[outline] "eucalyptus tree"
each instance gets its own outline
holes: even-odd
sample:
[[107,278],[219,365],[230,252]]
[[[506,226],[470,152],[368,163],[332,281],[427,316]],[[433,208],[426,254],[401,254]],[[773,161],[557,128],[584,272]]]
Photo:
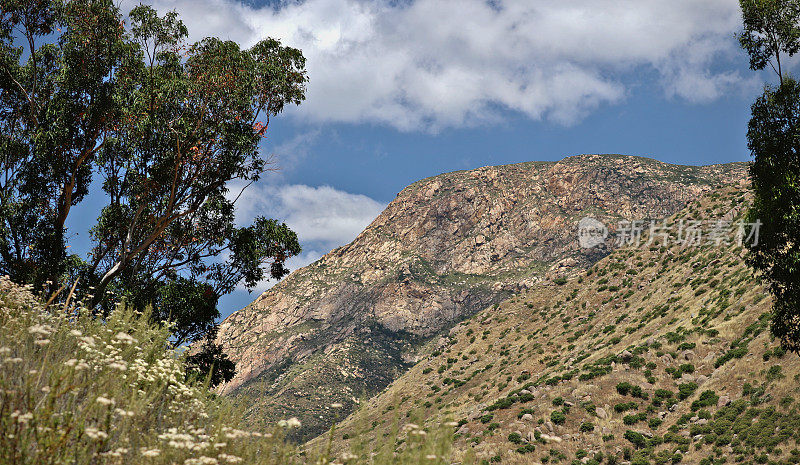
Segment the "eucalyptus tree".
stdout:
[[[286,260],[301,251],[296,235],[284,224],[259,216],[248,226],[237,226],[233,213],[238,192],[230,192],[230,185],[249,185],[258,180],[268,165],[258,149],[271,119],[289,105],[303,102],[307,77],[302,52],[267,38],[245,50],[235,42],[209,38],[188,44],[188,30],[173,11],[160,16],[150,6],[136,6],[125,19],[111,0],[0,0],[0,146],[3,175],[0,185],[0,271],[16,280],[54,291],[68,283],[78,283],[75,292],[103,314],[121,299],[141,310],[151,307],[154,320],[172,322],[176,345],[214,335],[218,299],[241,285],[251,290],[262,279],[284,277]],[[103,200],[96,223],[90,228],[91,250],[87,257],[69,253],[67,219],[75,206],[85,199],[93,186],[99,186],[95,197]],[[207,340],[207,353],[221,355]]]

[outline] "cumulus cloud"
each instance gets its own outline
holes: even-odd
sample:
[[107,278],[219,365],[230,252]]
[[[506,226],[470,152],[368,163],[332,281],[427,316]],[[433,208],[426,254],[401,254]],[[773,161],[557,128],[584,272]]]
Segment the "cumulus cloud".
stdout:
[[[253,217],[260,215],[275,218],[284,222],[297,233],[302,245],[311,244],[313,250],[326,252],[336,247],[351,242],[387,205],[364,195],[348,193],[329,186],[314,187],[305,185],[257,185],[246,188],[236,203],[237,222],[248,223]],[[232,195],[239,193],[238,184],[231,187]]]
[[154,0],[159,10],[178,9],[196,38],[206,35],[228,37],[247,45],[267,36],[280,38],[285,44],[301,48],[307,57],[310,80],[307,102],[291,113],[314,122],[378,123],[404,130],[432,130],[496,122],[509,109],[535,120],[544,119],[566,124],[574,123],[599,106],[623,101],[636,75],[655,75],[665,94],[697,103],[714,100],[742,83],[738,72],[724,67],[738,51],[732,34],[740,27],[738,0],[574,0],[566,3],[549,0],[412,0],[408,1],[324,0],[283,1],[274,6],[255,8],[230,0]]
[[[287,265],[290,270],[296,270],[314,262],[332,249],[349,243],[379,215],[386,205],[367,196],[345,192],[329,186],[314,187],[300,184],[275,185],[269,184],[258,184],[250,186],[242,191],[243,184],[235,182],[229,185],[229,195],[232,199],[238,196],[236,203],[236,220],[239,225],[249,224],[255,216],[264,216],[285,222],[298,236],[303,252],[287,261]],[[256,289],[259,293],[274,285],[275,281],[266,281],[259,284]]]

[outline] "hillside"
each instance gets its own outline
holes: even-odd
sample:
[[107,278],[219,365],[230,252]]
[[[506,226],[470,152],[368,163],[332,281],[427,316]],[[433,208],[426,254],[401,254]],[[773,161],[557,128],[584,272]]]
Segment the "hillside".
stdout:
[[576,223],[588,214],[612,226],[622,219],[665,218],[702,194],[722,185],[737,185],[745,179],[746,166],[742,163],[701,167],[671,165],[645,158],[611,155],[584,155],[553,162],[534,162],[442,174],[410,185],[352,243],[332,251],[313,264],[297,271],[221,323],[218,340],[237,365],[237,376],[220,390],[240,400],[248,409],[248,421],[259,424],[297,415],[304,423],[297,438],[310,438],[328,429],[336,415],[326,407],[332,403],[343,403],[342,415],[352,411],[360,399],[372,397],[414,364],[425,344],[475,312],[554,279],[575,274],[604,257],[615,246],[610,242],[603,248],[581,249],[576,239]]
[[[623,463],[644,464],[799,463],[797,444],[800,439],[800,362],[795,354],[785,354],[768,334],[770,298],[742,261],[743,249],[737,243],[682,247],[655,239],[653,245],[621,248],[560,286],[546,283],[481,311],[452,329],[426,357],[336,428],[336,439],[341,450],[373,443],[398,424],[419,423],[420,428],[449,420],[459,421],[454,462],[471,457],[486,463]],[[743,190],[729,187],[710,192],[672,217],[672,222],[692,219],[737,221],[747,204]]]

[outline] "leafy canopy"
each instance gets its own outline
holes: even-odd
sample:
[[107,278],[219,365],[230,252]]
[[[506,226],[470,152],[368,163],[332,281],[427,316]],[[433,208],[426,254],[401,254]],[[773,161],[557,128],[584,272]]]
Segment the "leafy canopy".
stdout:
[[[154,318],[173,322],[175,344],[196,341],[213,333],[218,297],[233,291],[240,282],[251,289],[262,280],[286,275],[285,260],[301,251],[296,235],[284,224],[260,216],[243,228],[234,222],[234,204],[241,192],[229,190],[231,185],[248,185],[258,180],[268,165],[259,153],[259,143],[266,135],[270,118],[279,114],[286,105],[302,103],[305,92],[305,60],[301,52],[268,38],[245,50],[234,42],[210,38],[186,44],[187,30],[174,11],[161,16],[149,6],[136,6],[125,21],[111,0],[0,0],[0,160],[4,174],[0,181],[0,273],[52,292],[70,283],[78,283],[75,293],[106,313],[121,297],[140,310],[152,305]],[[92,251],[85,257],[68,253],[66,221],[73,207],[83,201],[92,185],[100,185],[105,202],[91,231]]]
[[800,0],[740,0],[740,6],[742,11],[743,31],[738,37],[741,46],[750,56],[750,69],[755,70],[762,70],[769,65],[783,82],[783,73],[781,61],[781,54],[792,56],[800,50],[800,28],[797,24],[800,20]]
[[748,147],[754,159],[750,169],[754,201],[749,214],[749,223],[759,222],[758,241],[748,242],[748,263],[760,272],[775,299],[771,330],[782,342],[784,348],[800,353],[800,84],[790,76],[784,74],[781,67],[781,54],[792,56],[800,50],[800,0],[740,0],[743,14],[744,31],[739,37],[741,45],[750,55],[750,67],[759,70],[771,65],[780,78],[778,86],[766,86],[762,95],[753,103],[747,134]]

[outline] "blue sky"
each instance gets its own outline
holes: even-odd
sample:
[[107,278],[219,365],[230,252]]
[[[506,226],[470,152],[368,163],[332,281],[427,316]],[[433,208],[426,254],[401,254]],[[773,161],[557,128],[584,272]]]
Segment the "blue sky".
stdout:
[[[240,3],[234,0],[157,0],[151,3],[161,12],[177,9],[189,29],[192,41],[210,35],[236,40],[246,47],[269,35],[301,49],[308,59],[309,83],[307,102],[272,121],[262,153],[275,156],[278,171],[269,173],[242,198],[236,218],[244,225],[257,213],[284,220],[297,231],[305,251],[289,263],[294,269],[353,239],[405,186],[419,179],[449,171],[536,160],[552,160],[583,153],[618,153],[647,156],[670,163],[706,164],[749,160],[744,138],[750,104],[770,75],[751,73],[734,37],[740,20],[737,0],[575,0],[570,2],[493,0],[419,0],[399,1],[321,0]],[[254,294],[238,291],[220,302],[223,316],[245,305],[271,284],[266,282]],[[123,12],[135,3],[122,1]]]

